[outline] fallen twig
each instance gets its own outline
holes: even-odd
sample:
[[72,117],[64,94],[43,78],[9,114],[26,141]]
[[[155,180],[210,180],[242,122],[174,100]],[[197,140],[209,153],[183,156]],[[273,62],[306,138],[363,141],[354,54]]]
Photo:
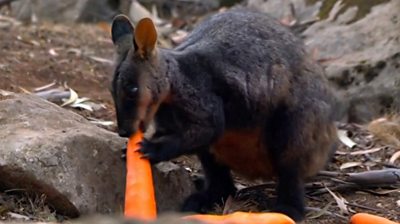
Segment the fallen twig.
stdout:
[[339,179],[343,181],[363,185],[368,185],[372,186],[381,185],[385,185],[400,184],[400,169],[390,168],[391,169],[375,170],[367,171],[356,173],[345,173],[329,171],[320,171],[318,175],[322,176]]
[[[352,183],[348,183],[346,184],[338,184],[330,186],[328,185],[326,186],[329,186],[331,190],[339,192],[342,192],[348,190],[359,189],[359,190],[364,187]],[[307,193],[308,194],[311,196],[316,196],[328,193],[328,190],[322,186],[321,185],[320,189],[315,189],[315,188]]]
[[48,101],[55,103],[61,103],[62,101],[62,99],[66,99],[70,98],[70,94],[71,95],[70,91],[66,91],[62,89],[52,89],[44,91],[38,92],[37,92],[34,94]]
[[353,207],[356,207],[369,210],[377,212],[380,212],[384,213],[384,211],[380,209],[373,208],[368,206],[356,204],[354,203],[346,202],[346,205]]
[[378,170],[368,171],[357,173],[350,173],[346,179],[346,181],[354,183],[361,185],[384,185],[399,184],[400,182],[400,169],[385,169],[383,170]]
[[368,154],[364,154],[363,156],[368,159],[368,160],[376,163],[385,167],[391,168],[400,169],[400,166],[398,166],[394,164],[386,162],[379,161],[373,158]]
[[[337,218],[344,220],[348,221],[346,220],[349,218],[346,218],[346,217],[339,214],[327,211],[322,211],[324,212],[323,214]],[[306,207],[306,211],[308,211],[321,212],[322,209],[321,208],[311,207]]]

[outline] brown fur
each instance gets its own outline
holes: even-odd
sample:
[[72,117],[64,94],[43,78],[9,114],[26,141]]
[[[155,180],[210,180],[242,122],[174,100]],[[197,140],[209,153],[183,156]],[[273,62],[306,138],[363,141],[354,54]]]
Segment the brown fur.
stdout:
[[249,178],[259,178],[261,177],[266,178],[271,177],[273,172],[270,160],[269,159],[268,152],[262,143],[261,132],[259,129],[251,129],[253,130],[248,130],[226,131],[222,137],[213,146],[212,152],[215,156],[216,160],[230,167],[235,171]]
[[[334,111],[336,100],[325,78],[323,69],[308,57],[301,41],[285,28],[267,16],[243,9],[231,11],[215,15],[204,22],[190,34],[182,44],[173,49],[155,49],[155,26],[148,20],[140,22],[136,31],[125,17],[117,17],[113,25],[113,40],[117,47],[129,37],[133,39],[133,44],[121,54],[121,59],[115,71],[113,96],[116,103],[119,132],[120,136],[128,137],[139,128],[145,130],[149,122],[154,118],[156,126],[154,135],[143,142],[140,151],[154,163],[169,160],[185,154],[197,154],[201,162],[207,178],[207,184],[205,190],[190,196],[182,206],[183,211],[203,212],[235,192],[235,187],[229,170],[233,170],[249,178],[277,178],[277,200],[274,210],[288,215],[296,220],[302,220],[305,214],[304,197],[304,178],[313,175],[325,165],[335,145],[336,131],[333,122],[335,116]],[[136,122],[133,128],[131,122]],[[128,97],[124,98],[124,91]]]

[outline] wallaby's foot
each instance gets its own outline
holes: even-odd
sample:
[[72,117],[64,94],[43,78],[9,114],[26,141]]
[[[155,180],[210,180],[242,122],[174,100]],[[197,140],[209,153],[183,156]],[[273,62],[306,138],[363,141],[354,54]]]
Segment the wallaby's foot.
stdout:
[[206,213],[207,213],[213,210],[216,206],[221,205],[224,203],[227,198],[228,198],[229,194],[221,195],[223,194],[215,194],[215,192],[206,191],[202,191],[193,194],[188,197],[185,201],[182,207],[181,211],[184,212]]
[[203,190],[193,194],[186,199],[182,207],[182,212],[187,212],[206,213],[214,209],[216,205],[222,205],[230,195],[235,195],[236,191],[229,169],[223,165],[217,163],[213,155],[209,151],[208,149],[204,149],[197,155],[202,165],[206,178],[206,182],[204,182],[205,188]]

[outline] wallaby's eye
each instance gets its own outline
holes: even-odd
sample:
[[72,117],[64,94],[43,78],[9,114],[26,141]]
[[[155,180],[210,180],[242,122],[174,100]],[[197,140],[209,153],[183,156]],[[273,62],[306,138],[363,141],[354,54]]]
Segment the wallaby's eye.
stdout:
[[138,90],[138,88],[136,87],[131,87],[127,89],[127,96],[130,98],[135,98],[137,94]]
[[138,88],[136,87],[134,87],[130,89],[131,93],[136,93],[138,90]]

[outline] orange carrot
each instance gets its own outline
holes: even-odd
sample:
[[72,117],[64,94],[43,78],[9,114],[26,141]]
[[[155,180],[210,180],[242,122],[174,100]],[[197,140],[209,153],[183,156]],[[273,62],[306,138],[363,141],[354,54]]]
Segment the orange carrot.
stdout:
[[285,215],[280,213],[272,213],[274,212],[267,213],[254,213],[240,212],[236,212],[231,214],[221,216],[219,215],[192,215],[184,217],[184,219],[189,219],[196,220],[204,222],[208,224],[265,224],[296,224],[292,219]]
[[157,215],[156,210],[156,205],[151,168],[149,160],[140,158],[142,154],[136,151],[139,149],[138,143],[142,140],[143,136],[142,132],[138,131],[134,136],[131,136],[128,142],[126,159],[127,158],[126,166],[127,166],[126,186],[125,197],[125,209],[124,211],[125,217],[146,220],[155,220]]
[[389,220],[385,218],[378,216],[366,213],[357,213],[351,217],[350,223],[353,224],[399,224],[399,223],[392,221]]

